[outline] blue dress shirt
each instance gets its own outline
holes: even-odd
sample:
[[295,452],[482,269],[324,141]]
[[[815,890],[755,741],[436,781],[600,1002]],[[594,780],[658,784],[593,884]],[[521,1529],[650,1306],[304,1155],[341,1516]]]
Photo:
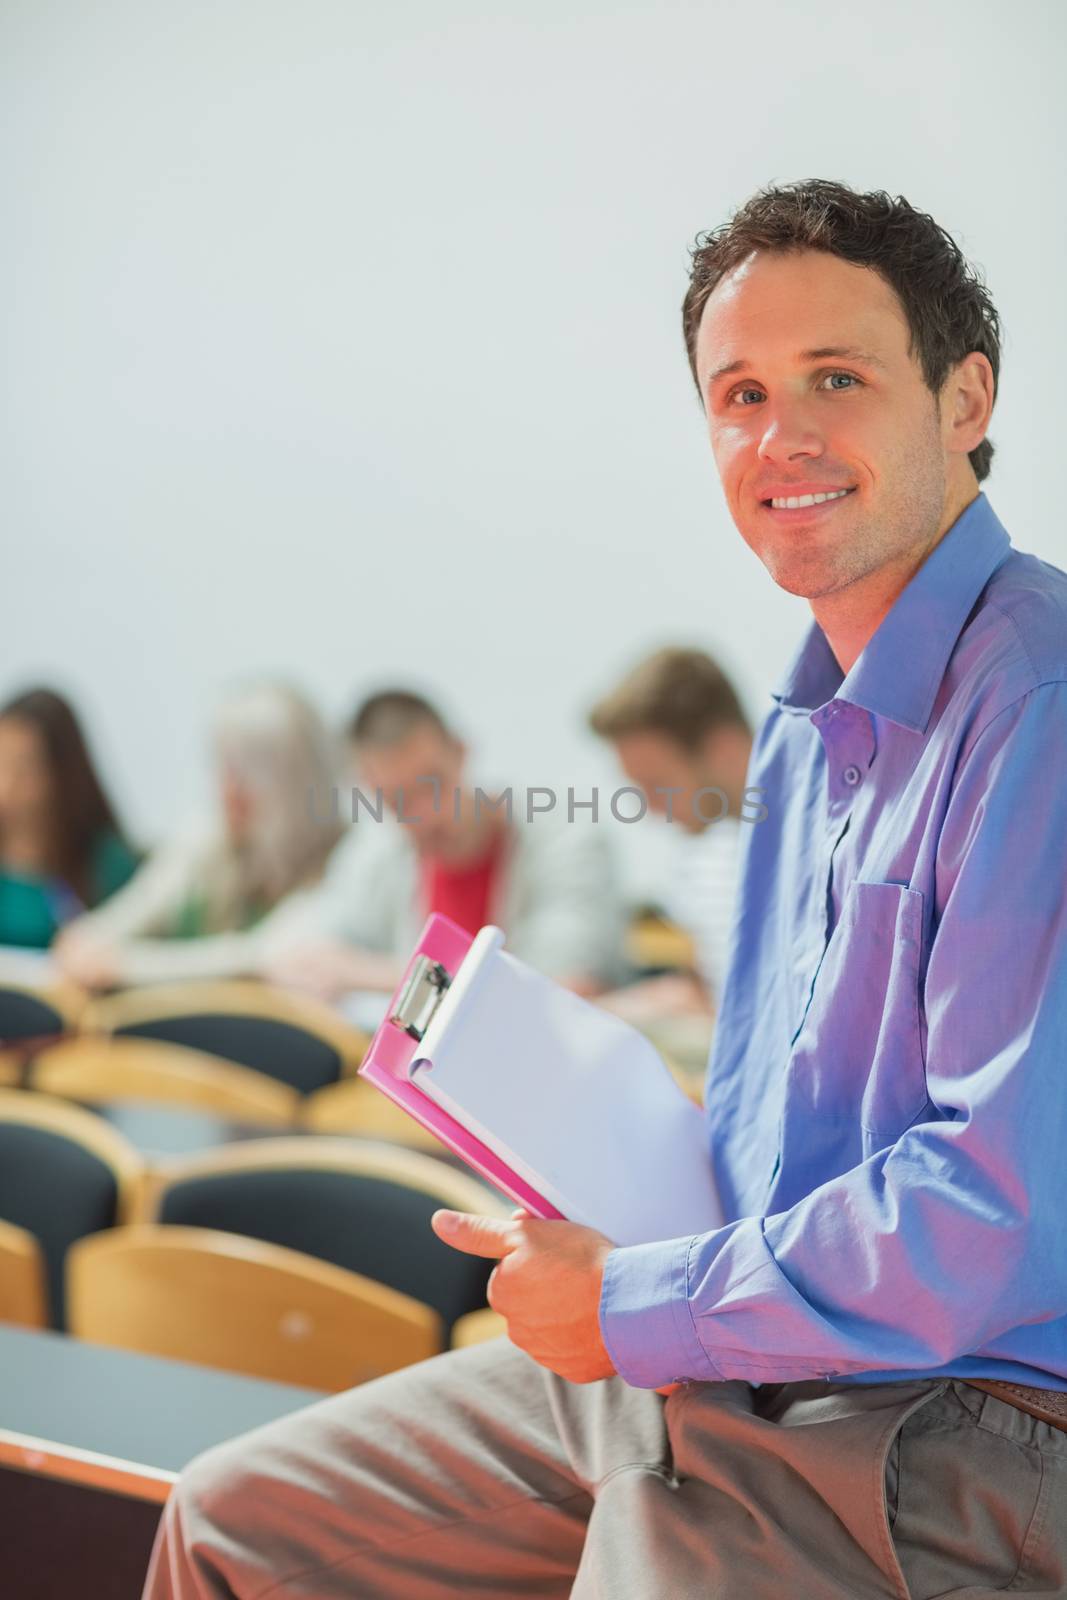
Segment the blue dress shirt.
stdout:
[[612,1250],[606,1261],[600,1305],[600,1327],[615,1368],[630,1385],[655,1388],[679,1379],[888,1381],[916,1377],[986,1377],[1067,1390],[1067,573],[1017,550],[982,493],[931,550],[844,678],[820,627],[813,622],[756,738],[747,783],[763,788],[767,819],[745,827],[733,944],[705,1086],[710,1151],[729,1222],[710,1233]]

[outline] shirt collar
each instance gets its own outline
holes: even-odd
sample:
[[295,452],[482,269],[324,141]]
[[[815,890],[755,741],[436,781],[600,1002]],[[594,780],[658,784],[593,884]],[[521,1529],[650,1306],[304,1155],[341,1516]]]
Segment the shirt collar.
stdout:
[[788,708],[812,710],[832,698],[843,699],[919,733],[925,731],[948,662],[968,615],[993,572],[1011,552],[1010,539],[982,491],[957,518],[901,592],[847,675],[843,675],[822,629],[814,620],[772,697]]

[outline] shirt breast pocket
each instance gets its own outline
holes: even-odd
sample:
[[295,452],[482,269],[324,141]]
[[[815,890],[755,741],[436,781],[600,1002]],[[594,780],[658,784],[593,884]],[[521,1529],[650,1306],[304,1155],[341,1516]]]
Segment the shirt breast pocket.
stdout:
[[903,884],[854,881],[847,890],[838,923],[824,951],[804,1020],[795,1041],[790,1062],[790,1090],[812,1114],[855,1129],[856,1155],[862,1158],[894,1141],[919,1115],[927,1103],[923,1029],[919,978],[923,919],[923,894]]

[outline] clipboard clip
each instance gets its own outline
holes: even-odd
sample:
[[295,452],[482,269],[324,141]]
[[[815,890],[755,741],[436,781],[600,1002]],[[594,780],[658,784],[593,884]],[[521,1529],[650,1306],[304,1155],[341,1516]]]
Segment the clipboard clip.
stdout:
[[410,974],[403,986],[389,1020],[418,1042],[422,1040],[433,1017],[452,981],[452,976],[442,964],[420,954],[415,960]]

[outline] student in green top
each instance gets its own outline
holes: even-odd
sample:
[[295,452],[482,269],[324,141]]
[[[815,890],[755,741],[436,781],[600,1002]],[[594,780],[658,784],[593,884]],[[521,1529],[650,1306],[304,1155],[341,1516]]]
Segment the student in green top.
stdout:
[[60,928],[85,910],[98,905],[132,878],[139,858],[126,841],[95,770],[78,720],[70,704],[60,695],[43,687],[19,693],[0,708],[0,945],[45,949]]

